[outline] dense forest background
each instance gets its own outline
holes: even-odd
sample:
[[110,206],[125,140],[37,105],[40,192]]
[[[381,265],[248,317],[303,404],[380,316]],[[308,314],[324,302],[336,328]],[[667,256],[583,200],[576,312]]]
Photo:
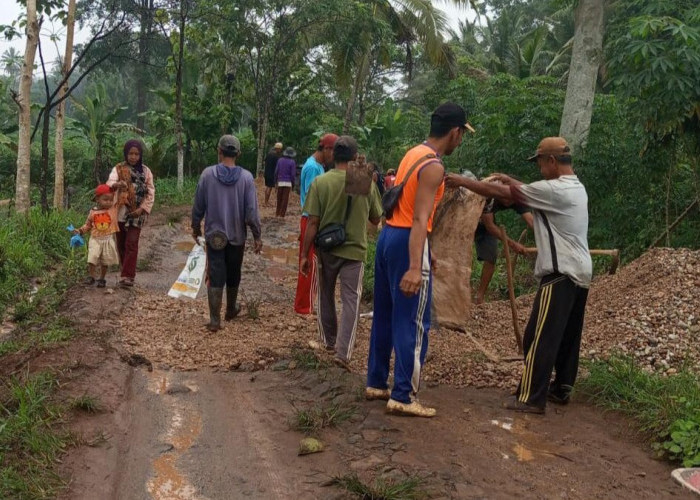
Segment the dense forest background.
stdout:
[[[406,150],[426,137],[431,109],[447,99],[467,107],[476,131],[445,163],[452,170],[468,169],[480,176],[501,170],[527,181],[537,180],[540,173],[524,160],[543,136],[567,134],[565,120],[590,107],[591,120],[575,118],[575,169],[589,191],[591,222],[589,236],[592,248],[620,248],[626,261],[653,245],[699,247],[698,199],[700,195],[700,8],[695,0],[474,0],[466,2],[476,19],[452,31],[439,3],[425,0],[91,0],[75,4],[75,24],[93,35],[59,62],[45,61],[39,45],[31,91],[30,210],[59,210],[69,197],[72,204],[89,203],[89,192],[122,157],[121,148],[126,139],[139,135],[147,146],[145,160],[159,180],[171,176],[180,190],[187,190],[204,167],[216,161],[215,144],[221,133],[235,133],[242,142],[241,164],[256,173],[266,152],[276,140],[295,148],[302,163],[325,131],[355,135],[369,159],[377,161],[384,170],[395,167]],[[23,210],[21,192],[27,185],[17,174],[22,149],[20,109],[24,54],[9,48],[0,58],[0,199],[17,200],[1,210]],[[37,21],[72,24],[74,0],[29,0],[28,13],[12,25],[0,27],[5,37],[24,37],[35,2]],[[57,153],[55,140],[62,80],[67,84],[62,152]],[[578,58],[582,54],[595,63],[591,85],[585,82]],[[519,233],[517,221],[504,218],[513,234]],[[66,171],[55,169],[60,155]]]

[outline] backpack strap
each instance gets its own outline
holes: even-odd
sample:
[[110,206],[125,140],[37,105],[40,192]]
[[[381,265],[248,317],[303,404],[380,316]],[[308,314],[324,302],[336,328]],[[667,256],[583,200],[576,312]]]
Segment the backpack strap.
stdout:
[[407,174],[403,179],[399,185],[405,185],[408,180],[416,168],[420,165],[426,160],[436,158],[438,158],[436,154],[432,153],[428,153],[420,158],[412,165]]
[[352,196],[348,195],[347,196],[347,202],[344,220],[343,225],[346,225],[349,217],[351,206]]

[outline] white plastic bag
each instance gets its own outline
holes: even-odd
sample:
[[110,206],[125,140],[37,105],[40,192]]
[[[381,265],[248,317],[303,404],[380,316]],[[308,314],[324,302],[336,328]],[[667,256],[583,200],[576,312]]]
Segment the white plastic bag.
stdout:
[[206,253],[203,244],[195,244],[190,253],[184,268],[175,282],[169,290],[168,295],[175,298],[183,296],[195,299],[203,283],[206,269]]

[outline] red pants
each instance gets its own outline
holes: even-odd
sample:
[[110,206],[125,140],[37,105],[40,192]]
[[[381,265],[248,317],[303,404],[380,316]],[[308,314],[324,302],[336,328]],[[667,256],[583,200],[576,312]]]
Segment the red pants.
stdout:
[[[309,252],[308,259],[311,265],[311,269],[308,275],[304,276],[300,271],[298,275],[297,285],[294,308],[296,313],[303,314],[311,314],[313,311],[313,306],[317,290],[316,273],[316,258],[314,246],[312,244]],[[306,216],[302,216],[300,226],[300,240],[299,257],[301,260],[301,255],[308,219]]]
[[291,187],[281,187],[277,186],[277,195],[276,216],[283,217],[286,215],[290,192],[291,192]]
[[137,260],[138,256],[138,246],[141,228],[131,226],[127,227],[120,221],[119,226],[120,231],[117,234],[117,247],[121,264],[121,277],[133,279],[136,273]]

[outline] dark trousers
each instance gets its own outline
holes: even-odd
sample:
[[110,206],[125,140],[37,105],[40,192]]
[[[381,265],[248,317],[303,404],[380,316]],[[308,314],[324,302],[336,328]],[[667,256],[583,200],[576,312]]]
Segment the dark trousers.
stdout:
[[517,392],[517,398],[522,402],[541,407],[546,405],[552,371],[556,370],[555,380],[551,385],[551,390],[561,396],[568,394],[573,386],[577,375],[579,359],[579,353],[588,289],[579,287],[569,278],[560,274],[552,274],[542,278],[535,300],[524,338],[525,366]]
[[120,230],[117,234],[117,247],[121,264],[121,277],[133,279],[135,277],[138,257],[138,247],[141,228],[130,226],[126,227],[125,223],[120,222],[118,225]]
[[284,217],[286,214],[289,198],[291,190],[291,187],[280,187],[278,186],[276,190],[277,191],[277,195],[276,216]]
[[206,250],[209,282],[208,286],[213,288],[234,287],[238,287],[241,280],[241,272],[245,246],[244,245],[236,246],[229,244],[222,250],[214,250],[207,246]]

